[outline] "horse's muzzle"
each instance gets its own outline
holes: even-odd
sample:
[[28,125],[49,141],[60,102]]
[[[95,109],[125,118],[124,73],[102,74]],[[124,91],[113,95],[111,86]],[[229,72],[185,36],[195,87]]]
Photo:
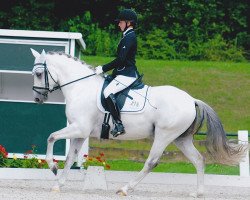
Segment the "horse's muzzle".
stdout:
[[36,103],[40,102],[40,99],[39,98],[35,98],[34,100]]
[[34,98],[34,101],[39,104],[41,104],[45,101],[42,99],[38,98]]

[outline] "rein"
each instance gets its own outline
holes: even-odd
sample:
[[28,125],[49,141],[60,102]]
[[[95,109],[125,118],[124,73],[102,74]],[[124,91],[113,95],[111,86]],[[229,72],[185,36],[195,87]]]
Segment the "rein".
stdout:
[[[48,70],[46,62],[44,63],[38,63],[34,64],[34,67],[38,65],[42,65],[44,67],[37,67],[40,68],[44,68],[44,75],[45,83],[45,87],[43,87],[33,86],[33,91],[37,92],[37,93],[46,97],[48,96],[48,92],[52,93],[54,91],[62,88],[63,87],[73,83],[90,77],[96,75],[96,73],[94,73],[84,77],[71,81],[62,85],[59,85],[52,76],[49,70]],[[51,78],[57,85],[51,89],[50,90],[49,84],[48,73]],[[37,90],[41,90],[39,89],[47,90],[45,91],[47,92],[43,93]]]

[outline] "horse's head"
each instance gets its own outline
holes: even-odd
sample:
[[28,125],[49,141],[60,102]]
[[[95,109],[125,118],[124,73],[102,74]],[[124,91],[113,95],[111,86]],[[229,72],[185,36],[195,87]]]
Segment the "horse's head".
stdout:
[[57,82],[57,77],[49,63],[46,59],[46,54],[44,50],[43,50],[41,54],[40,54],[36,51],[34,49],[30,49],[35,58],[34,65],[32,72],[32,74],[34,78],[33,93],[34,97],[34,101],[38,103],[42,103],[47,100],[48,96],[48,92],[50,92],[58,85]]

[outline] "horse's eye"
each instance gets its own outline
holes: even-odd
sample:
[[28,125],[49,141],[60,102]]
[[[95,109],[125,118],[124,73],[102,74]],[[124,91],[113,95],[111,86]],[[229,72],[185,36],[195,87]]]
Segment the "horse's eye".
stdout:
[[42,73],[38,72],[36,72],[36,76],[39,77],[41,77]]

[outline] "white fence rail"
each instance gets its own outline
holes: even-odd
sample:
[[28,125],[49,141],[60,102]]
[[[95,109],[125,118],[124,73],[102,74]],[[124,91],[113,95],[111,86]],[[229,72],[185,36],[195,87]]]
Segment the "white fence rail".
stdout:
[[[249,146],[246,154],[246,156],[243,162],[241,162],[239,166],[240,166],[240,176],[243,177],[249,177]],[[248,131],[246,130],[239,130],[238,133],[238,137],[239,143],[244,143],[248,144]]]

